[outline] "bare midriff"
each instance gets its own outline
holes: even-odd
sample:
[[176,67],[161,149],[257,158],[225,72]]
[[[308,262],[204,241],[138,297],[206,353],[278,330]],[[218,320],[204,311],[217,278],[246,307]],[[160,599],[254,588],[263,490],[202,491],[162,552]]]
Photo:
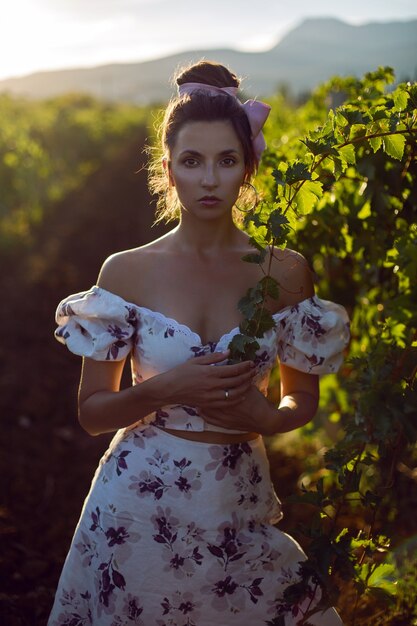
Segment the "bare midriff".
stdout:
[[258,433],[253,432],[231,433],[226,433],[215,431],[208,431],[194,432],[164,428],[163,430],[174,436],[184,439],[205,443],[226,444],[240,443],[252,440],[258,438]]

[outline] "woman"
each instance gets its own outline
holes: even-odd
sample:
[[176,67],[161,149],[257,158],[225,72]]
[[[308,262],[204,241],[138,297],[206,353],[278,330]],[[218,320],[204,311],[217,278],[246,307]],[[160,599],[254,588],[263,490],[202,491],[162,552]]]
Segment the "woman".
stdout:
[[[277,325],[262,337],[256,361],[229,365],[227,347],[239,326],[238,299],[262,277],[261,268],[241,261],[243,255],[251,251],[247,235],[235,226],[231,211],[256,170],[264,144],[261,129],[270,108],[254,101],[242,104],[235,98],[239,80],[223,66],[201,61],[178,75],[179,96],[169,103],[162,127],[162,178],[153,168],[151,187],[162,191],[166,201],[159,213],[166,218],[179,217],[179,224],[165,236],[142,247],[115,254],[104,263],[97,284],[91,290],[70,296],[57,307],[58,339],[84,358],[79,395],[79,422],[91,435],[117,431],[97,470],[63,570],[49,624],[194,626],[276,624],[295,625],[321,597],[314,582],[300,606],[287,606],[282,592],[297,579],[298,564],[306,557],[294,540],[273,526],[281,517],[280,504],[273,490],[261,436],[285,432],[307,423],[316,413],[318,394],[318,374],[337,370],[348,335],[346,314],[341,307],[315,298],[311,274],[304,259],[294,251],[279,251],[272,261],[272,274],[281,287],[278,300],[267,302]],[[282,398],[278,409],[265,398],[269,372],[279,354]],[[309,623],[332,626],[342,623],[332,608],[311,618]],[[118,390],[127,355],[131,355],[133,387]],[[308,321],[313,317],[321,332],[310,335]]]

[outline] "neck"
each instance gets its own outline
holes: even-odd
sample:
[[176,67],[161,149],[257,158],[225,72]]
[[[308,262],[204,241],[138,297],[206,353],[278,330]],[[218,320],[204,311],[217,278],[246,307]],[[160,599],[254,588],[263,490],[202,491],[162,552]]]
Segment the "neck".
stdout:
[[235,225],[230,214],[218,220],[202,222],[187,214],[183,214],[180,221],[179,225],[174,229],[173,233],[176,246],[183,252],[193,252],[199,255],[205,254],[210,255],[214,255],[222,251],[229,250],[241,246],[245,236]]

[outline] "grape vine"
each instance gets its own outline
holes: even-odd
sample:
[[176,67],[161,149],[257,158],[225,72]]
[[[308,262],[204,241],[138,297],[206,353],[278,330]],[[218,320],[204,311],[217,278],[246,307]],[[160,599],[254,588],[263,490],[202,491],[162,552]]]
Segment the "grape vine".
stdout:
[[[338,441],[325,454],[326,473],[310,488],[304,488],[292,500],[315,507],[310,525],[300,530],[308,547],[308,560],[301,565],[302,582],[287,589],[287,600],[295,604],[307,593],[308,581],[313,573],[318,576],[323,593],[318,609],[337,603],[342,585],[351,584],[356,591],[356,602],[363,593],[379,602],[394,602],[399,574],[389,553],[393,523],[386,514],[395,507],[392,491],[398,479],[398,466],[410,464],[417,435],[417,133],[417,85],[404,82],[388,90],[394,78],[391,68],[381,68],[360,80],[336,78],[319,90],[303,111],[312,124],[312,101],[320,124],[301,141],[290,140],[272,148],[266,158],[267,172],[261,180],[266,198],[244,221],[255,251],[244,258],[247,262],[263,264],[268,253],[272,257],[276,248],[297,240],[296,245],[313,263],[325,294],[348,307],[352,321],[352,339],[349,357],[340,376],[332,379],[325,395],[332,398],[332,410],[339,423]],[[260,282],[240,300],[239,308],[244,318],[240,331],[230,344],[232,360],[252,359],[258,346],[256,339],[273,326],[274,322],[265,305],[266,298],[278,296],[279,286],[270,275],[270,267]],[[342,522],[349,510],[364,521],[362,528],[348,528]],[[344,100],[340,106],[326,110],[330,99]],[[313,611],[307,611],[298,623],[307,626]]]

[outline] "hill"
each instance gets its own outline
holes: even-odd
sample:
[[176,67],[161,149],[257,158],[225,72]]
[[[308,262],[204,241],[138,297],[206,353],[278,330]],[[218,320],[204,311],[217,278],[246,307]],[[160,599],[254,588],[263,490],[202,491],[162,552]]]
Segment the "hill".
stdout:
[[43,72],[0,81],[0,92],[8,92],[38,99],[51,97],[67,92],[85,92],[106,100],[127,101],[144,104],[167,100],[172,92],[169,86],[169,79],[176,67],[204,57],[220,61],[230,66],[241,75],[250,77],[244,84],[245,92],[251,95],[264,96],[272,94],[279,85],[285,84],[296,94],[310,89],[334,75],[361,75],[382,65],[392,66],[400,80],[417,78],[417,20],[382,23],[370,23],[358,26],[348,24],[333,18],[317,18],[305,20],[292,30],[273,48],[265,52],[243,52],[229,49],[193,50],[146,62],[106,65],[90,68]]

